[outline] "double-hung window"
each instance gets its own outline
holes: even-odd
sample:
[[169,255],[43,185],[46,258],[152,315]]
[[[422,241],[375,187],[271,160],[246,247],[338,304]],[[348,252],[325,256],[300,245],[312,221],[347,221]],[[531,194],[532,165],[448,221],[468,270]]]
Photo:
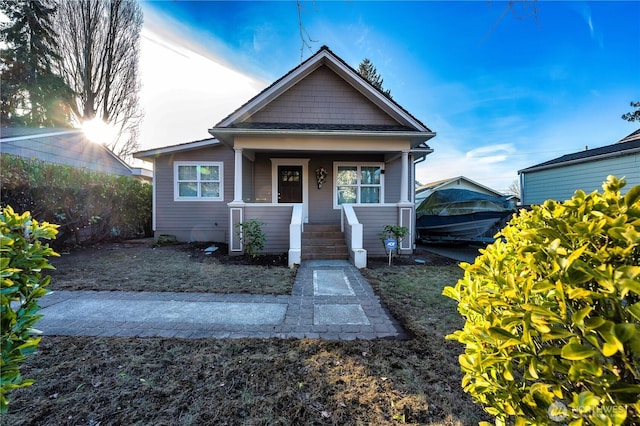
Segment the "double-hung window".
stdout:
[[335,185],[335,205],[350,204],[378,204],[383,202],[383,163],[363,163],[359,164],[351,163],[335,163],[334,167]]
[[199,162],[183,161],[174,163],[174,175],[175,179],[174,198],[177,201],[223,201],[223,162]]

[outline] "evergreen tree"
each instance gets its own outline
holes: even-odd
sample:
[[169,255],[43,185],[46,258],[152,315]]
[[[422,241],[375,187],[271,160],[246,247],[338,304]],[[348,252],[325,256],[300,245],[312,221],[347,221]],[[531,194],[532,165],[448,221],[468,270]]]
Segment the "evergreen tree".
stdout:
[[392,98],[390,91],[383,88],[383,79],[378,73],[375,67],[369,59],[366,58],[359,64],[358,73],[370,83],[384,95],[390,99]]
[[4,47],[0,52],[0,79],[2,80],[1,113],[2,124],[25,125],[37,127],[46,126],[63,126],[68,124],[68,109],[65,105],[68,98],[69,90],[60,77],[53,72],[51,63],[59,57],[55,50],[56,42],[56,34],[52,27],[52,19],[56,7],[48,0],[6,0],[0,3],[0,10],[9,18],[9,22],[0,25],[0,41],[4,42]]
[[630,122],[634,122],[635,121],[640,122],[640,101],[636,102],[631,101],[633,102],[630,102],[630,106],[635,109],[635,111],[629,112],[622,115],[622,119]]

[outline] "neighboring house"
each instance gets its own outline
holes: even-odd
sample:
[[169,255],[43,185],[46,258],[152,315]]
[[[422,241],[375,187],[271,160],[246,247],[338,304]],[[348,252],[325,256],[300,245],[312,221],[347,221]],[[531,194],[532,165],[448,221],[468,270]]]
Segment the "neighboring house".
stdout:
[[47,128],[11,128],[1,127],[0,132],[0,153],[34,159],[53,164],[66,165],[91,171],[115,175],[131,176],[150,183],[152,172],[139,167],[135,172],[123,161],[106,147],[88,140],[81,130],[73,129]]
[[357,267],[366,267],[367,254],[380,257],[386,253],[379,236],[385,225],[401,225],[410,229],[410,235],[401,241],[401,253],[412,253],[415,234],[413,194],[414,162],[433,151],[424,143],[435,136],[433,132],[394,101],[386,97],[325,46],[317,53],[285,75],[209,130],[214,138],[140,152],[134,157],[154,162],[154,230],[156,235],[171,234],[183,241],[218,241],[228,243],[231,254],[243,252],[243,240],[237,235],[238,224],[253,219],[261,220],[267,239],[264,252],[288,254],[290,267],[301,262],[311,249],[308,245],[318,234],[305,238],[302,231],[325,230],[314,225],[332,225],[343,231],[349,257]]
[[572,197],[579,188],[587,193],[597,190],[601,191],[603,182],[606,181],[608,175],[614,175],[619,178],[626,177],[627,185],[622,189],[623,193],[630,188],[640,184],[640,129],[616,143],[598,148],[590,149],[562,156],[551,160],[519,171],[522,203],[525,205],[540,204],[549,199],[563,201]]
[[462,189],[469,190],[492,196],[503,197],[504,194],[490,188],[463,176],[451,178],[437,181],[421,185],[415,189],[415,203],[416,207],[420,205],[422,201],[434,192],[438,190],[451,189]]

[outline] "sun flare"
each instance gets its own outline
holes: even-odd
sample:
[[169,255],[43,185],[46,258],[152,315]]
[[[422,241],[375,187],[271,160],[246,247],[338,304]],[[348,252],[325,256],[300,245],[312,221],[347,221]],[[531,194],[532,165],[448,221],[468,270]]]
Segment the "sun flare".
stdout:
[[107,144],[113,141],[117,135],[116,129],[111,125],[98,118],[85,121],[82,125],[82,129],[86,137],[93,142],[101,144]]

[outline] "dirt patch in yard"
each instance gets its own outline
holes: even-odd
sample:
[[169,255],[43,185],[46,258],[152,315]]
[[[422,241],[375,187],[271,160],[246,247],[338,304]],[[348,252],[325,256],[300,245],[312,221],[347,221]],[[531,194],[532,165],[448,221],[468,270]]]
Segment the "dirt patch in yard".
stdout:
[[[50,290],[138,291],[164,291],[187,292],[277,294],[291,294],[296,271],[287,267],[287,259],[285,255],[267,255],[254,258],[247,256],[229,256],[227,245],[219,243],[178,244],[167,246],[155,246],[152,240],[137,240],[73,249],[51,259],[51,264],[57,268],[49,274],[53,277]],[[210,254],[206,254],[205,250],[212,245],[219,248]]]

